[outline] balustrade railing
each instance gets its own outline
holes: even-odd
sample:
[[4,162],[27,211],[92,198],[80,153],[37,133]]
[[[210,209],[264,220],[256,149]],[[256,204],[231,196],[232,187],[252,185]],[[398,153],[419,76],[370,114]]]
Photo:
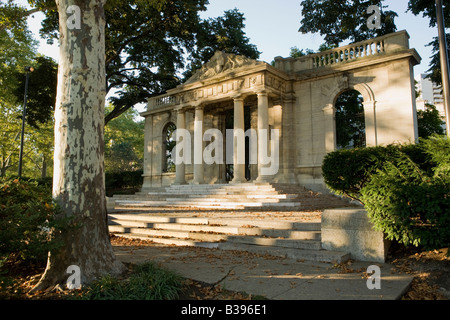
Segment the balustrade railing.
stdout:
[[337,64],[351,60],[359,58],[377,55],[381,53],[385,52],[384,40],[379,40],[377,41],[369,41],[362,43],[358,43],[325,51],[320,53],[314,54],[310,56],[313,62],[313,68],[317,68],[330,65]]

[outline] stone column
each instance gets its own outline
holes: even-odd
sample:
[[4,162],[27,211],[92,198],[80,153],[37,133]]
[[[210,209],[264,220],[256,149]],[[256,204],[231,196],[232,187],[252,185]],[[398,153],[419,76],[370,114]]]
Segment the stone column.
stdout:
[[365,121],[366,144],[367,147],[373,147],[378,145],[377,137],[376,122],[375,102],[373,101],[363,102],[364,107]]
[[241,183],[246,182],[245,173],[245,137],[244,133],[245,129],[244,116],[244,98],[240,96],[234,97],[234,126],[233,159],[234,177],[231,183]]
[[145,117],[144,138],[144,153],[143,180],[142,193],[152,188],[152,174],[153,163],[152,159],[153,153],[153,118],[152,114]]
[[332,152],[336,150],[336,134],[335,111],[335,107],[331,104],[329,104],[322,109],[324,113],[325,146],[325,154]]
[[218,175],[217,179],[216,184],[224,184],[227,182],[226,179],[226,165],[225,161],[226,157],[226,134],[225,136],[226,130],[226,117],[224,112],[223,111],[219,113],[218,114],[217,129],[219,129],[222,133],[224,138],[222,147],[223,153],[223,163],[216,164],[218,165]]
[[[186,184],[185,175],[185,162],[176,165],[176,176],[175,185],[182,185]],[[181,130],[186,128],[185,111],[181,109],[177,111],[177,130],[179,129]],[[186,146],[186,142],[183,137],[183,140],[180,142],[178,142],[178,145],[182,147],[184,153],[185,151],[186,153],[186,148],[191,146]]]
[[258,178],[255,180],[259,182],[267,181],[268,177],[262,175],[261,170],[264,166],[263,159],[268,156],[269,148],[269,136],[270,138],[269,129],[269,116],[268,107],[269,105],[267,92],[262,91],[257,93],[258,101],[258,106],[257,110],[258,118],[257,124],[258,122]]
[[192,182],[194,184],[204,184],[203,151],[203,124],[204,112],[203,107],[196,107],[195,110],[194,133],[194,178]]

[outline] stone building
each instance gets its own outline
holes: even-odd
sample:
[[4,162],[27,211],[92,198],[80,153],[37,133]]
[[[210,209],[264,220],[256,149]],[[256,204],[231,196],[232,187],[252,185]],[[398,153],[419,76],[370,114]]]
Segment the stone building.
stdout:
[[[273,65],[241,56],[219,52],[185,83],[160,96],[148,100],[148,110],[140,114],[145,118],[145,138],[144,181],[142,191],[174,184],[195,184],[240,183],[247,181],[262,181],[298,184],[314,190],[323,190],[324,186],[321,171],[321,167],[324,156],[337,148],[336,101],[343,92],[356,89],[363,98],[365,146],[373,146],[416,141],[418,137],[415,98],[413,66],[421,62],[417,51],[409,48],[409,35],[405,30],[395,33],[323,52],[298,58],[276,58]],[[172,153],[167,150],[168,135],[176,128],[174,140],[178,132],[177,146]],[[245,139],[235,139],[238,132],[247,134]],[[180,139],[182,131],[186,134]]]

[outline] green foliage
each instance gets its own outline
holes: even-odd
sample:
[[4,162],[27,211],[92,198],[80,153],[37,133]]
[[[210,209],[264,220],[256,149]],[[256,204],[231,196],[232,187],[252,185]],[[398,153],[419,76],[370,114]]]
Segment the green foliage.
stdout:
[[365,120],[363,98],[359,92],[355,90],[348,90],[340,94],[335,104],[336,112],[335,111],[336,129],[336,142],[339,149],[344,148],[365,147],[366,138],[365,131]]
[[196,45],[199,49],[192,53],[191,64],[187,71],[184,75],[186,80],[203,64],[210,60],[214,53],[218,50],[226,52],[245,56],[254,59],[259,58],[260,54],[255,45],[251,44],[249,39],[245,34],[244,15],[237,9],[224,11],[223,17],[212,18],[202,21],[197,36],[197,41]]
[[63,243],[58,240],[57,234],[63,230],[69,224],[67,219],[56,218],[58,210],[51,197],[51,190],[46,186],[39,185],[35,182],[27,182],[17,179],[0,179],[0,231],[0,258],[5,259],[43,261],[47,258],[48,251],[58,248]]
[[83,290],[78,298],[86,300],[172,300],[177,298],[183,287],[183,282],[181,276],[173,272],[161,268],[151,262],[136,266],[127,281],[122,281],[116,278],[109,276],[105,276],[92,284]]
[[[144,129],[144,122],[135,120],[138,115],[137,111],[133,109],[129,109],[119,117],[112,120],[105,128],[105,134],[104,138],[105,142],[105,168],[106,172],[111,172],[134,171],[142,169],[143,161]],[[114,107],[110,105],[106,107],[106,113],[110,112]]]
[[329,188],[337,194],[346,196],[355,199],[359,199],[361,190],[367,183],[375,172],[382,167],[385,161],[389,150],[382,147],[372,147],[368,148],[343,149],[327,154],[323,161],[322,170],[325,182]]
[[[426,18],[430,20],[429,24],[431,28],[437,28],[437,21],[436,8],[435,1],[423,0],[409,0],[408,7],[408,11],[411,11],[415,16],[421,15]],[[442,85],[442,78],[440,56],[439,41],[439,37],[434,37],[432,41],[427,45],[432,47],[432,53],[431,60],[429,66],[429,70],[427,70],[428,76],[430,80],[437,84]],[[443,7],[445,28],[450,28],[450,19],[448,18],[450,15],[450,0],[442,0]],[[450,34],[446,34],[447,44],[450,43]]]
[[444,127],[445,123],[442,119],[439,112],[434,105],[426,104],[425,110],[420,110],[417,112],[418,122],[418,130],[420,138],[428,138],[434,134],[443,135],[444,133]]
[[324,161],[323,172],[326,184],[338,194],[345,195],[361,201],[365,206],[376,229],[385,233],[388,239],[395,240],[406,245],[422,246],[426,249],[436,249],[450,245],[450,139],[444,136],[434,135],[427,139],[423,139],[420,144],[396,145],[348,150],[341,150],[328,154]]
[[391,33],[396,31],[395,18],[399,15],[392,11],[383,10],[381,13],[381,29],[369,30],[367,26],[367,20],[369,16],[366,11],[370,5],[376,5],[381,8],[384,1],[376,0],[371,0],[367,1],[363,4],[359,1],[345,1],[325,0],[321,1],[313,0],[305,0],[301,2],[302,10],[302,17],[300,31],[303,33],[319,33],[328,45],[338,45],[346,40],[356,42]]
[[384,232],[389,240],[395,240],[406,245],[422,246],[428,250],[450,246],[450,178],[443,179],[438,175],[429,176],[404,153],[399,150],[396,157],[386,162],[384,168],[376,173],[361,191],[363,202],[376,229]]
[[105,185],[107,194],[109,197],[111,193],[116,193],[120,189],[122,190],[138,188],[142,186],[143,179],[142,175],[143,173],[142,169],[137,171],[112,172],[106,172],[105,177]]
[[[27,105],[26,120],[28,124],[37,129],[39,129],[39,125],[52,121],[55,103],[56,102],[57,80],[57,73],[58,65],[52,58],[38,55],[31,64],[34,68],[33,72],[29,74],[29,81],[27,95]],[[25,88],[25,75],[23,70],[15,75],[19,84],[14,93],[18,101],[23,100]]]

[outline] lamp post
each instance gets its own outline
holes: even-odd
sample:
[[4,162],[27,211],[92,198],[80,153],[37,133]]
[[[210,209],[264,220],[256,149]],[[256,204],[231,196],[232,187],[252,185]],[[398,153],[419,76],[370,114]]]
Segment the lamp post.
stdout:
[[29,77],[29,73],[33,72],[35,68],[31,67],[25,67],[26,77],[25,85],[24,102],[23,106],[22,125],[21,138],[20,151],[19,158],[18,171],[18,175],[20,179],[22,172],[23,150],[24,140],[25,123],[26,115],[27,94],[28,88]]
[[442,3],[442,0],[436,0],[436,7],[437,19],[439,34],[440,56],[442,79],[442,83],[444,99],[444,106],[446,117],[446,126],[447,136],[450,136],[450,84],[449,75],[448,52],[446,38],[444,19]]

